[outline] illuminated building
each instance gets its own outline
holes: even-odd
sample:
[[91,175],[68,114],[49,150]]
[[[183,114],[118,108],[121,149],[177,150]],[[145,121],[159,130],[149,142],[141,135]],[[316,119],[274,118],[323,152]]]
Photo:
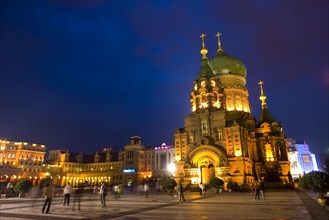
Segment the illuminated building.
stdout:
[[310,152],[310,150],[309,145],[304,142],[296,142],[296,146],[298,153],[298,159],[300,163],[303,173],[303,174],[308,173],[312,171],[318,171],[318,168],[315,156],[314,154]]
[[141,140],[141,138],[137,136],[133,136],[130,140],[128,145],[125,146],[125,154],[124,171],[126,171],[124,177],[125,181],[123,182],[129,185],[134,184],[141,184],[142,182],[151,178],[156,178],[152,181],[155,181],[163,177],[167,176],[171,176],[173,173],[168,170],[168,165],[173,164],[174,158],[174,148],[165,144],[160,145],[162,146],[150,147],[145,147]]
[[103,182],[128,184],[129,185],[141,184],[147,178],[160,178],[173,175],[177,179],[184,179],[184,182],[196,184],[200,182],[207,184],[213,177],[221,177],[225,182],[230,181],[236,182],[240,185],[248,186],[256,180],[286,183],[290,182],[290,163],[288,159],[288,147],[281,123],[275,120],[267,107],[263,84],[263,82],[259,81],[260,91],[260,98],[262,111],[258,122],[251,113],[248,99],[249,93],[246,87],[247,69],[242,61],[226,53],[222,48],[220,36],[218,32],[218,51],[212,59],[207,58],[208,51],[205,45],[204,34],[201,35],[202,41],[201,51],[202,56],[201,67],[197,76],[193,83],[190,95],[191,113],[185,117],[183,128],[177,128],[174,133],[174,146],[145,147],[138,136],[131,137],[129,143],[124,147],[124,151],[89,154],[75,153],[59,150],[50,152],[48,158],[49,162],[45,168],[48,175],[52,177],[56,185],[63,185],[70,181],[74,186],[80,183],[87,183],[93,185]]
[[185,123],[184,128],[175,129],[174,139],[176,166],[176,177],[195,184],[200,182],[207,183],[216,176],[221,178],[225,181],[230,181],[248,185],[256,179],[271,182],[289,182],[289,177],[290,166],[287,154],[287,146],[281,123],[274,120],[267,107],[263,87],[263,82],[259,82],[262,91],[260,96],[262,109],[260,120],[256,121],[255,117],[250,112],[248,93],[246,86],[246,68],[242,61],[224,52],[220,39],[221,34],[217,32],[218,48],[216,55],[210,59],[206,58],[208,51],[205,45],[204,34],[201,35],[202,41],[202,47],[200,52],[202,56],[201,67],[197,76],[193,83],[190,95],[191,113],[185,117]]
[[303,171],[299,160],[297,147],[296,146],[296,141],[290,138],[288,138],[288,158],[289,156],[291,174],[293,179],[298,178],[303,175]]
[[52,178],[55,185],[63,186],[70,182],[74,187],[81,183],[89,185],[100,185],[101,182],[106,182],[110,184],[122,184],[131,186],[132,185],[141,184],[142,182],[151,178],[163,178],[161,177],[172,175],[168,169],[168,165],[173,164],[174,158],[174,149],[170,146],[163,145],[156,147],[144,147],[140,137],[134,136],[130,138],[129,143],[124,147],[124,151],[119,152],[115,151],[105,150],[105,152],[92,154],[75,153],[61,150],[56,150],[50,151],[45,166],[48,175]]
[[318,171],[318,168],[316,159],[315,155],[310,152],[309,145],[304,142],[297,142],[293,139],[289,137],[288,142],[289,160],[291,165],[290,170],[291,168],[291,174],[293,178],[298,178],[306,173],[308,173],[312,171]]
[[16,181],[22,178],[30,179],[34,185],[40,184],[41,179],[45,177],[45,173],[43,171],[43,167],[44,157],[46,153],[45,151],[46,149],[44,145],[35,144],[24,142],[16,142],[5,140],[0,140],[0,154],[1,176],[1,181],[5,182],[10,181]]
[[63,186],[70,182],[74,187],[80,184],[95,185],[100,185],[101,182],[105,182],[117,184],[123,182],[123,176],[122,172],[123,162],[123,152],[110,152],[108,149],[106,152],[91,154],[85,154],[59,150],[54,150],[49,152],[47,160],[46,168],[55,185]]

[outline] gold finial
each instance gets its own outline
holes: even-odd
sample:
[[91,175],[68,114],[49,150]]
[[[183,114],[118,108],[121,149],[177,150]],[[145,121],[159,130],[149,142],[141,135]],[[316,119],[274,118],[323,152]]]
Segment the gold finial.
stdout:
[[259,82],[261,93],[260,98],[261,102],[262,100],[261,106],[262,104],[262,109],[266,108],[266,104],[265,99],[266,101],[266,96],[264,95],[263,86],[264,82],[260,81]]
[[216,35],[215,35],[218,39],[218,48],[217,52],[219,52],[223,51],[223,50],[221,46],[220,36],[223,35],[219,32],[218,31]]
[[202,55],[203,56],[202,59],[207,59],[206,55],[208,52],[208,51],[205,46],[205,42],[204,39],[206,35],[203,33],[202,33],[200,37],[202,40],[202,50],[201,48],[200,52]]

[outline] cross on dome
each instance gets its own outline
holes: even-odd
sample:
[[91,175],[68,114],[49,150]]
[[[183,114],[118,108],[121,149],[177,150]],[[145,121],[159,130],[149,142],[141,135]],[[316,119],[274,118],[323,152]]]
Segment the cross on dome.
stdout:
[[217,52],[219,52],[223,51],[222,47],[221,46],[220,36],[223,34],[219,32],[218,31],[216,35],[215,35],[218,39],[218,48]]
[[200,52],[202,55],[202,59],[207,59],[206,55],[208,52],[208,51],[205,46],[205,40],[204,39],[206,35],[203,33],[202,33],[200,37],[202,40],[202,50],[201,48]]

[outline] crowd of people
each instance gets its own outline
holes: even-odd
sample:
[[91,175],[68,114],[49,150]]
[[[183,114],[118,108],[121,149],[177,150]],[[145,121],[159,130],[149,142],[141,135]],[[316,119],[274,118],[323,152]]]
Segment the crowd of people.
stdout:
[[[101,207],[104,208],[106,207],[106,202],[109,191],[112,193],[115,200],[119,200],[124,189],[122,184],[117,184],[113,185],[108,190],[108,183],[102,182],[100,186],[94,185],[92,189],[92,193],[96,196],[99,196]],[[71,202],[71,196],[73,193],[73,204],[72,211],[76,210],[81,211],[81,197],[84,187],[81,183],[73,188],[69,182],[63,189],[63,206],[70,206]],[[41,191],[40,191],[38,187],[33,187],[30,193],[32,197],[37,197],[41,194],[44,198],[44,203],[42,207],[42,213],[50,213],[50,209],[51,207],[54,194],[58,191],[51,183],[45,183],[45,184]],[[137,186],[138,191],[139,195],[143,193],[147,199],[150,195],[150,191],[154,192],[155,194],[160,192],[162,190],[162,186],[157,182],[151,186],[147,181],[144,184]],[[253,192],[253,201],[261,198],[265,199],[264,182],[260,181],[255,181],[251,186]],[[179,198],[179,202],[181,203],[186,201],[184,195],[185,188],[184,188],[182,183],[180,183],[176,186],[177,196],[174,192],[173,189],[169,190],[170,194],[168,195],[173,195]],[[199,192],[202,197],[206,194],[206,187],[204,183],[200,182],[199,185]]]

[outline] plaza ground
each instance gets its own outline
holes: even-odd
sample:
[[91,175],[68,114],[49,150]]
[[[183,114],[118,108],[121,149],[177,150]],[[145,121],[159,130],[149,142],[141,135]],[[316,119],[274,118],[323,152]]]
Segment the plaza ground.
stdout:
[[84,194],[81,199],[81,208],[79,212],[77,202],[75,204],[72,196],[70,206],[62,206],[62,197],[55,197],[50,210],[50,214],[42,214],[43,198],[0,198],[0,216],[1,220],[59,219],[59,220],[70,219],[103,219],[146,220],[157,219],[161,220],[170,219],[185,220],[207,219],[211,220],[226,219],[242,219],[259,220],[263,219],[274,220],[302,219],[305,220],[329,220],[329,208],[326,206],[322,206],[316,202],[316,195],[310,192],[306,193],[298,190],[267,190],[265,199],[253,200],[253,192],[226,192],[218,194],[210,190],[204,197],[196,192],[185,192],[186,202],[180,203],[178,197],[170,196],[165,193],[151,193],[148,199],[141,193],[130,193],[122,195],[119,200],[114,200],[113,195],[109,195],[107,199],[107,208],[101,208],[100,200],[98,195],[88,194]]

